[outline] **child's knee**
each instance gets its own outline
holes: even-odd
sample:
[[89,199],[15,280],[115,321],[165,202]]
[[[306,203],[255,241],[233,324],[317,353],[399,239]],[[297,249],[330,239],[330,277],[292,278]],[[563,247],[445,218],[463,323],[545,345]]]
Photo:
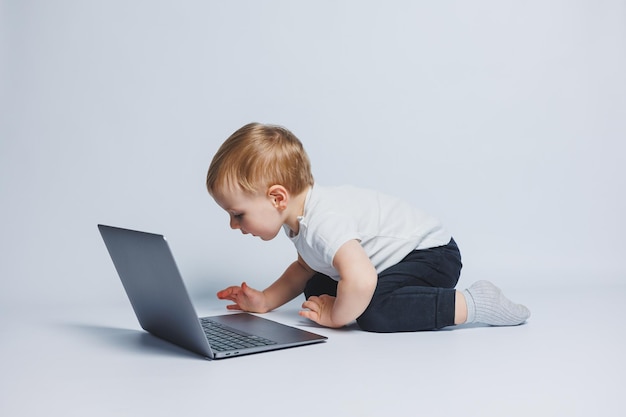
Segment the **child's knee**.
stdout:
[[325,275],[321,274],[316,274],[306,283],[304,291],[305,298],[307,299],[312,296],[317,296],[325,294],[336,296],[337,288],[337,281],[336,281]]
[[372,332],[385,333],[393,330],[389,330],[388,321],[383,315],[378,312],[374,311],[366,310],[361,316],[356,319],[357,323],[360,329],[365,331]]

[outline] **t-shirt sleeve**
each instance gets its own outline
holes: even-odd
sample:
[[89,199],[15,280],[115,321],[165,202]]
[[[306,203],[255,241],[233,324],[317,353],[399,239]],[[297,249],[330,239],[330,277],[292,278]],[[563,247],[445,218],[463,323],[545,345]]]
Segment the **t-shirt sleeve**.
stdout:
[[351,217],[338,214],[333,214],[328,216],[321,222],[315,226],[313,236],[312,246],[317,252],[323,255],[323,259],[328,265],[332,265],[334,257],[341,246],[348,241],[355,239],[360,241],[361,237],[358,231],[357,222]]

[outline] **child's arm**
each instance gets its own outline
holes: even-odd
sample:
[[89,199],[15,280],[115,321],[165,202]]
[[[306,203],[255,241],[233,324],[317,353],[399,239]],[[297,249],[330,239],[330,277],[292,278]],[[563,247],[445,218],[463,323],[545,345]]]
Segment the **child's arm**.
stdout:
[[377,273],[369,258],[357,240],[352,240],[342,245],[334,257],[333,265],[339,273],[341,278],[338,284],[336,298],[326,295],[310,297],[302,306],[306,309],[299,313],[323,326],[332,327],[341,327],[351,322],[361,315],[369,305],[377,284]]
[[286,303],[302,293],[308,280],[312,277],[314,273],[299,256],[298,260],[291,264],[279,278],[271,285],[263,291],[256,290],[248,286],[245,282],[240,286],[233,286],[225,289],[217,293],[218,298],[233,301],[235,304],[227,306],[228,309],[262,313],[270,311]]
[[263,291],[266,300],[268,311],[272,310],[290,301],[303,292],[307,282],[315,273],[302,259],[298,254],[298,259],[289,266],[281,276],[273,284]]

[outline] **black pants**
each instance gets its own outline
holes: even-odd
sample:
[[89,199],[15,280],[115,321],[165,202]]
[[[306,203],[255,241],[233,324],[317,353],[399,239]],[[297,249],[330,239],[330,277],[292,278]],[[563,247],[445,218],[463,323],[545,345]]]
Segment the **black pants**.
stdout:
[[[458,281],[462,265],[460,251],[453,238],[448,245],[428,249],[412,251],[397,264],[379,273],[377,286],[369,306],[357,320],[359,327],[365,331],[378,332],[395,332],[431,330],[453,325],[455,309],[455,292],[454,287]],[[325,275],[318,273],[309,280],[304,291],[306,298],[315,295],[327,294],[336,296],[338,282]]]

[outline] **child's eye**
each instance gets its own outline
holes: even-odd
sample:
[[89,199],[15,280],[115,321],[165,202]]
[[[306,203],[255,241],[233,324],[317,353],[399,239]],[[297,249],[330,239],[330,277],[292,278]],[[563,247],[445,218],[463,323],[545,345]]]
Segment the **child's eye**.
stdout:
[[238,213],[240,214],[234,214],[233,216],[234,218],[239,219],[243,218],[243,213]]

